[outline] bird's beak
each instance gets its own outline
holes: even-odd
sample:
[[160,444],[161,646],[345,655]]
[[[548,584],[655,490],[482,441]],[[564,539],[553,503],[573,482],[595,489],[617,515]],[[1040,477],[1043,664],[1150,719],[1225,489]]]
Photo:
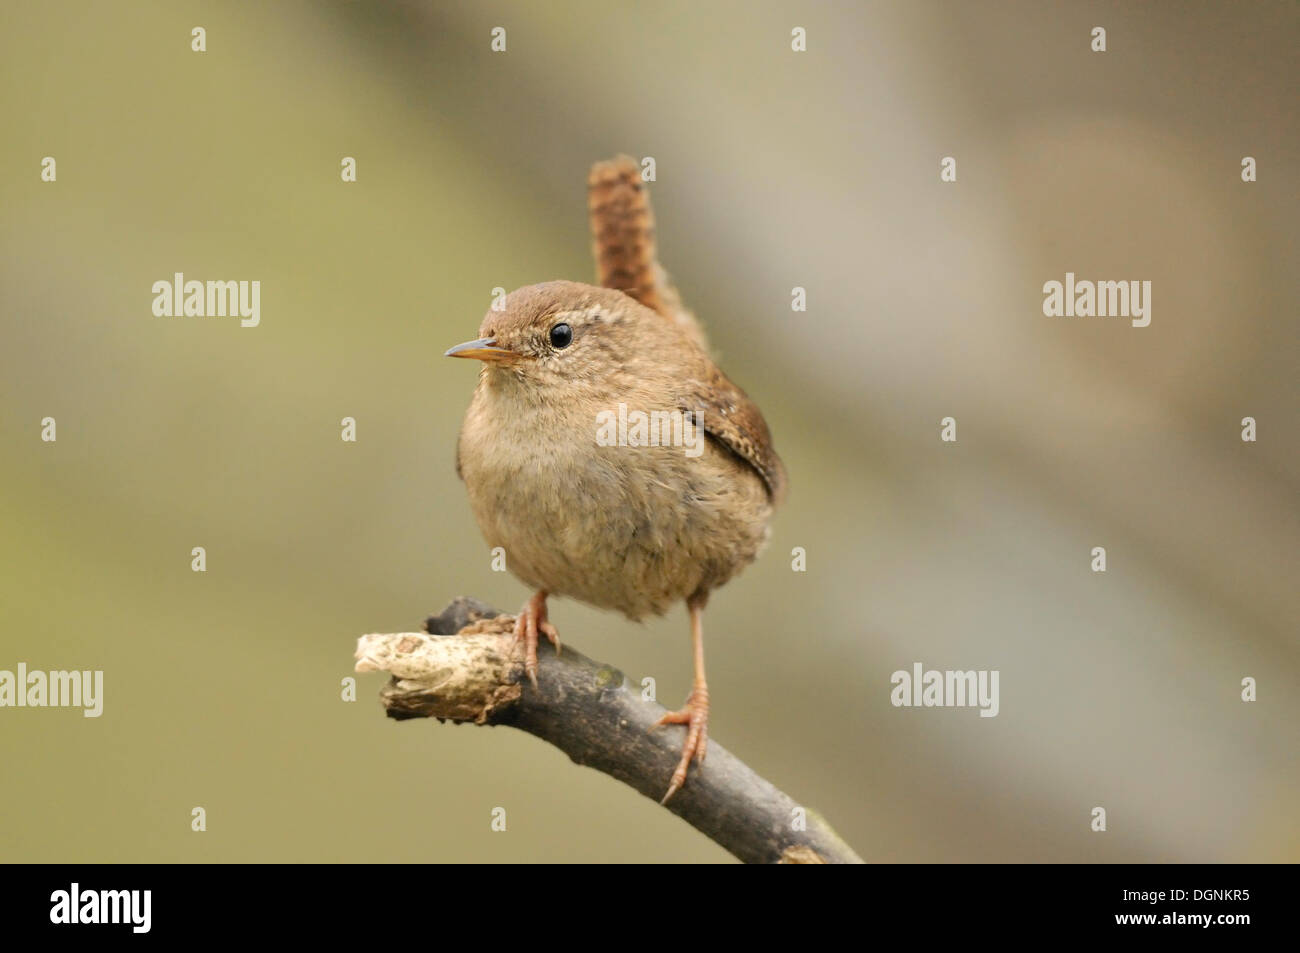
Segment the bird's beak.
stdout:
[[519,355],[510,349],[497,347],[495,338],[483,338],[459,344],[445,352],[445,357],[472,358],[485,361],[500,362],[516,359]]

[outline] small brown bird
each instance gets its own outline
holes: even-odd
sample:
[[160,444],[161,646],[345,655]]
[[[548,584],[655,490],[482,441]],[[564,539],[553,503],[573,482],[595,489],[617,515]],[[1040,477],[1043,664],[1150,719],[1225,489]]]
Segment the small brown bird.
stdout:
[[460,435],[456,462],[478,524],[491,547],[504,547],[508,568],[535,591],[518,616],[514,635],[524,649],[526,673],[536,686],[539,632],[560,648],[559,635],[547,616],[547,596],[564,595],[641,620],[685,599],[690,612],[695,684],[683,710],[666,714],[658,723],[688,726],[682,754],[664,801],[682,787],[691,759],[705,760],[709,706],[700,618],[710,593],[754,560],[768,539],[770,515],[784,494],[785,474],[759,410],[710,360],[698,325],[682,307],[655,258],[650,209],[635,161],[621,158],[594,166],[589,182],[592,226],[603,287],[559,280],[521,288],[506,296],[504,310],[488,310],[476,339],[449,349],[446,355],[482,360],[478,383]]

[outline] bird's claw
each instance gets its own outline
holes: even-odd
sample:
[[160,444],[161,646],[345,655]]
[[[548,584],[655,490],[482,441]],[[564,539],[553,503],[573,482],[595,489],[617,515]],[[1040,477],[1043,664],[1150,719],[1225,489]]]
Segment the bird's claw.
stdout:
[[660,803],[665,805],[684,784],[692,757],[700,766],[704,763],[708,741],[709,698],[707,686],[699,685],[693,690],[684,707],[677,711],[667,712],[652,726],[651,730],[669,724],[682,724],[687,726],[687,734],[683,745],[681,758],[673,775],[667,792]]
[[524,649],[524,671],[535,689],[538,685],[537,675],[539,666],[537,650],[539,642],[539,634],[544,635],[553,645],[558,656],[561,650],[561,644],[556,627],[549,622],[547,616],[546,593],[538,593],[529,599],[516,618],[512,651],[522,642]]

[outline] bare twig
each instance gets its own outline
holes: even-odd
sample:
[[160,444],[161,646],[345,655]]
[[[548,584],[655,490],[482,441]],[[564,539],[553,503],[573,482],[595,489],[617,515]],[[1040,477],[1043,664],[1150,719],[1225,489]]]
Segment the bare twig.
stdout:
[[[680,728],[650,729],[665,709],[633,690],[620,670],[595,662],[566,646],[559,658],[545,646],[540,658],[539,687],[535,690],[524,677],[521,661],[512,651],[514,619],[463,596],[426,622],[427,633],[369,634],[358,639],[357,671],[387,671],[394,676],[380,695],[389,716],[400,719],[426,717],[519,728],[555,745],[577,763],[605,772],[658,802],[680,754]],[[816,812],[798,804],[711,739],[705,765],[692,767],[687,785],[668,802],[667,808],[743,861],[754,863],[858,863],[863,862]]]

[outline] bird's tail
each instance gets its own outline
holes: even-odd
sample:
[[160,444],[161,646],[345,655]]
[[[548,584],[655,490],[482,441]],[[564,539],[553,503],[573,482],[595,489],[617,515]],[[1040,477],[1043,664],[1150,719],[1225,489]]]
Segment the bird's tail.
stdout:
[[707,340],[694,315],[683,306],[679,295],[657,257],[653,214],[647,189],[636,160],[626,155],[593,164],[588,179],[589,213],[599,285],[622,291],[641,303],[676,323],[707,352]]

